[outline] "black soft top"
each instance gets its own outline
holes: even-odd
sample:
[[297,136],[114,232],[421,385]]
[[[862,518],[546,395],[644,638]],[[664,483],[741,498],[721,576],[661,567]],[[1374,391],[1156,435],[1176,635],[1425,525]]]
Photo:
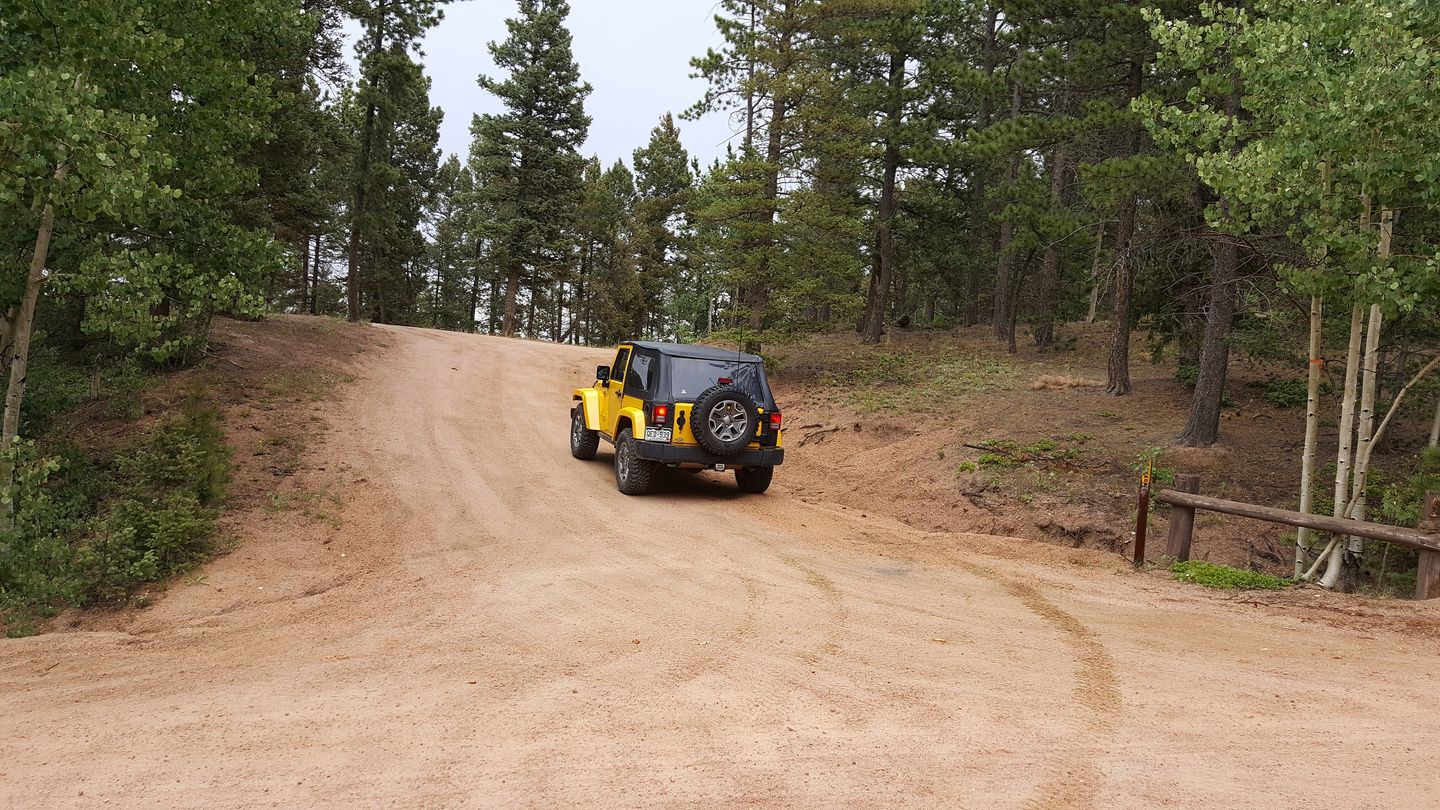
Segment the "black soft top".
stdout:
[[655,342],[650,341],[631,341],[630,344],[637,348],[649,349],[667,356],[711,360],[763,363],[763,358],[756,355],[715,347],[700,345]]

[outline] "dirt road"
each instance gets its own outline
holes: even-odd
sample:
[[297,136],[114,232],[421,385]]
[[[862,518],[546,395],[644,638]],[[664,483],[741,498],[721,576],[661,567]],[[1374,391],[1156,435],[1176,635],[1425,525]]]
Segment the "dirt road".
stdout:
[[[925,534],[871,515],[788,496],[782,467],[770,495],[740,496],[729,477],[677,475],[648,498],[628,498],[616,492],[606,449],[594,463],[571,460],[566,445],[569,388],[586,380],[604,351],[396,328],[327,415],[332,432],[308,452],[315,505],[340,496],[345,506],[238,516],[226,528],[246,537],[237,550],[108,630],[85,629],[0,642],[0,807],[66,807],[730,805],[1016,807],[1432,807],[1439,803],[1440,655],[1435,642],[1316,620],[1317,612],[1260,605],[1129,572],[1113,558],[1000,538]],[[1404,606],[1432,617],[1433,605]]]

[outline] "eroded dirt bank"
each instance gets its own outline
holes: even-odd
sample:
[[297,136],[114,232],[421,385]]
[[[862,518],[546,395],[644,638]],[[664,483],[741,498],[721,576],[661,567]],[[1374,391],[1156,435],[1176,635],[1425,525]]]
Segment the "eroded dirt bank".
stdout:
[[293,488],[316,507],[252,511],[229,524],[247,539],[192,584],[173,586],[153,607],[106,626],[0,642],[0,806],[123,806],[792,805],[996,807],[1265,807],[1430,807],[1436,799],[1433,741],[1440,738],[1437,642],[1406,635],[1402,613],[1433,624],[1435,605],[1386,606],[1371,624],[1290,603],[1214,597],[1154,576],[1133,576],[1116,558],[996,537],[928,533],[856,510],[792,496],[783,467],[769,496],[742,496],[721,476],[675,476],[645,499],[617,493],[605,449],[594,463],[573,461],[565,448],[569,392],[606,352],[418,330],[389,329],[340,400],[322,406],[328,434],[310,446]]

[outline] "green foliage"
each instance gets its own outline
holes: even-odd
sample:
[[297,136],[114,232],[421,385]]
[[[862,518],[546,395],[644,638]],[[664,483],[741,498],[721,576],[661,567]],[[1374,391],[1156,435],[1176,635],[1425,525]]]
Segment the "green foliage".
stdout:
[[1199,377],[1200,368],[1198,364],[1192,363],[1182,363],[1177,366],[1176,376],[1177,380],[1182,383],[1185,387],[1193,389],[1196,385]]
[[1307,379],[1279,378],[1266,382],[1264,396],[1267,402],[1278,408],[1290,408],[1305,406],[1308,400],[1308,392]]
[[1402,477],[1392,482],[1371,480],[1366,492],[1378,489],[1380,506],[1377,520],[1395,525],[1410,527],[1417,525],[1425,494],[1429,491],[1440,491],[1440,448],[1427,448],[1422,451],[1416,465]]
[[[1136,104],[1158,142],[1184,157],[1228,205],[1209,209],[1212,225],[1239,233],[1280,224],[1322,264],[1317,270],[1293,273],[1290,280],[1306,292],[1333,292],[1355,301],[1380,303],[1391,311],[1408,311],[1436,298],[1434,259],[1440,244],[1417,245],[1406,257],[1379,260],[1376,207],[1430,212],[1440,200],[1440,136],[1433,124],[1440,111],[1433,84],[1440,54],[1433,44],[1440,31],[1440,7],[1412,0],[1371,0],[1338,4],[1267,0],[1241,6],[1204,2],[1196,20],[1171,19],[1156,11],[1147,12],[1165,68],[1191,72],[1197,77],[1183,104],[1168,104],[1153,96]],[[1225,101],[1243,92],[1243,108]]]
[[1293,584],[1291,581],[1266,574],[1198,561],[1175,562],[1170,569],[1179,581],[1193,583],[1212,588],[1230,590],[1281,590]]
[[1152,486],[1156,486],[1173,484],[1176,471],[1174,468],[1161,465],[1160,461],[1165,449],[1157,446],[1148,448],[1139,454],[1132,466],[1137,478],[1145,473],[1147,469],[1152,471]]
[[504,80],[481,76],[478,84],[501,102],[505,112],[477,115],[472,124],[471,168],[476,177],[476,193],[480,207],[487,215],[480,229],[505,277],[504,332],[514,334],[518,328],[515,317],[516,293],[522,284],[533,290],[546,290],[563,274],[571,258],[575,224],[581,200],[581,185],[584,162],[577,150],[587,137],[590,121],[583,104],[592,87],[582,81],[571,49],[572,35],[564,23],[571,9],[565,0],[520,0],[517,16],[507,21],[508,37],[488,47],[497,67],[509,74]]
[[165,577],[205,558],[216,510],[228,478],[228,448],[224,445],[214,412],[194,404],[183,417],[160,426],[140,442],[99,457],[72,451],[50,456],[38,455],[34,443],[18,444],[5,458],[16,466],[16,482],[4,495],[15,507],[14,527],[0,534],[0,620],[11,632],[23,632],[61,607],[123,597],[137,585]]
[[1056,478],[1042,469],[1036,469],[1042,464],[1065,461],[1079,457],[1083,451],[1078,447],[1063,447],[1060,440],[1050,438],[1043,438],[1023,446],[1011,439],[993,439],[980,442],[979,446],[988,449],[974,461],[963,463],[961,472],[982,469],[1002,469],[1022,467],[1036,470],[1035,482],[1038,488],[1046,490],[1053,488]]

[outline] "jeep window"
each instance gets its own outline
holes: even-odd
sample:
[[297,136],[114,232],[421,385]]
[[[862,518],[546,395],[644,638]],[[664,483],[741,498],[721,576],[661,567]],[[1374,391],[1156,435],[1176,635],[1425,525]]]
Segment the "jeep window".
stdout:
[[631,361],[625,382],[626,393],[643,399],[652,388],[654,359],[649,355],[642,353],[636,353]]
[[631,349],[627,347],[619,349],[611,369],[610,378],[616,384],[623,384],[626,363]]
[[670,371],[670,392],[677,401],[692,401],[705,390],[717,384],[720,378],[728,378],[735,385],[755,399],[757,403],[765,403],[768,399],[765,392],[759,364],[727,360],[711,360],[677,357],[672,360]]

